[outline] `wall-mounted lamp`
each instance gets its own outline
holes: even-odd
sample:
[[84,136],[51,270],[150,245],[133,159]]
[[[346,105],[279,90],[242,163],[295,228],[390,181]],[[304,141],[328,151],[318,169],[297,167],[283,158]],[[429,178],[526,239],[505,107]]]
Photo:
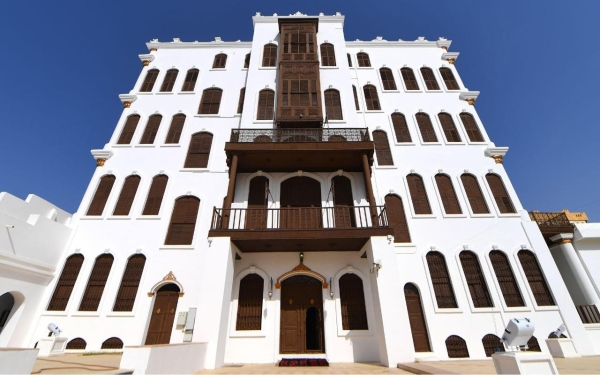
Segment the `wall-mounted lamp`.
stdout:
[[333,298],[334,294],[333,287],[332,278],[330,277],[329,283],[330,297]]
[[379,270],[383,267],[382,266],[379,259],[377,261],[373,263],[373,265],[370,270],[370,273],[378,275]]
[[388,244],[390,244],[394,241],[394,237],[393,235],[389,235],[387,236]]
[[304,259],[304,254],[302,251],[299,255],[300,263],[303,263]]
[[271,276],[270,281],[269,291],[268,294],[270,300],[273,294],[273,279]]

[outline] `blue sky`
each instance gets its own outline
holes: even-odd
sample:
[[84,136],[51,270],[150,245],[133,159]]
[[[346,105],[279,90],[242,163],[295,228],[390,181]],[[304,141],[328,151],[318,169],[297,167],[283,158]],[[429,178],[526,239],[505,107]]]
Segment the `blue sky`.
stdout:
[[208,41],[219,35],[225,40],[250,40],[252,36],[251,16],[256,12],[286,14],[300,11],[310,14],[342,12],[346,17],[345,32],[347,40],[376,38],[415,40],[420,35],[432,41],[441,36],[454,40],[450,50],[461,53],[456,66],[468,89],[482,91],[476,107],[490,136],[497,146],[510,146],[504,164],[525,208],[529,210],[553,211],[565,208],[586,211],[592,221],[600,221],[600,171],[598,101],[600,47],[595,39],[600,35],[600,1],[406,1],[402,0],[358,1],[239,1],[221,0],[214,3],[206,1],[142,1],[0,1],[0,122],[0,190],[24,198],[32,192],[71,212],[76,210],[96,165],[88,150],[101,148],[108,141],[122,110],[118,95],[131,89],[141,69],[138,53],[148,53],[144,43],[153,38]]

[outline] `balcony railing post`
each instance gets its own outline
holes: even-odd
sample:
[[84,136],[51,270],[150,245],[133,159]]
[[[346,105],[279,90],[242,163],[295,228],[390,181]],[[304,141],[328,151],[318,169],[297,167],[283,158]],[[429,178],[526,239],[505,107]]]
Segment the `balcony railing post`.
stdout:
[[230,211],[234,193],[237,174],[238,157],[235,153],[232,157],[231,166],[229,173],[229,182],[227,194],[224,204],[223,211],[223,229],[229,229],[229,223]]
[[371,179],[370,168],[367,154],[363,153],[362,157],[363,169],[364,178],[367,191],[367,197],[369,202],[370,208],[370,213],[373,226],[378,226],[378,218],[377,211],[375,207],[375,201]]

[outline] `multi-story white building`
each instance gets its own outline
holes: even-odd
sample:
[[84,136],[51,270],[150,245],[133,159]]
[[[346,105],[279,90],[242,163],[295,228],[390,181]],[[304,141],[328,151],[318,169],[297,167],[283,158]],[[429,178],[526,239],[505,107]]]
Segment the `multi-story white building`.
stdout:
[[225,363],[271,363],[283,357],[318,357],[334,362],[379,361],[387,367],[419,358],[484,358],[504,346],[498,341],[510,317],[529,317],[537,326],[531,348],[547,351],[544,339],[564,322],[579,354],[594,354],[593,346],[539,229],[524,210],[501,162],[508,148],[493,145],[473,105],[479,92],[467,90],[454,65],[459,53],[448,51],[451,40],[389,41],[379,37],[371,41],[345,41],[342,14],[309,16],[300,13],[288,16],[255,16],[252,42],[150,41],[148,54],[139,55],[144,66],[131,92],[120,95],[124,109],[111,138],[102,150],[92,150],[98,166],[72,223],[77,229],[64,255],[64,269],[47,290],[39,318],[26,344],[33,346],[53,322],[72,340],[67,349],[93,351],[148,344],[206,342],[206,367],[218,367]]

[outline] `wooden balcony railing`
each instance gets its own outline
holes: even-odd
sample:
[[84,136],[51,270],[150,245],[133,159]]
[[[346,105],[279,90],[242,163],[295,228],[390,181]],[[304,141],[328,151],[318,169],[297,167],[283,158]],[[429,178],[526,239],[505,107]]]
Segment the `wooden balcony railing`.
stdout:
[[574,227],[572,223],[569,220],[565,212],[543,212],[533,211],[529,213],[531,220],[537,222],[541,232],[547,240],[552,236],[561,233],[573,233]]
[[369,142],[370,138],[368,128],[280,128],[276,129],[234,129],[231,133],[230,142],[235,143],[284,143],[307,142]]

